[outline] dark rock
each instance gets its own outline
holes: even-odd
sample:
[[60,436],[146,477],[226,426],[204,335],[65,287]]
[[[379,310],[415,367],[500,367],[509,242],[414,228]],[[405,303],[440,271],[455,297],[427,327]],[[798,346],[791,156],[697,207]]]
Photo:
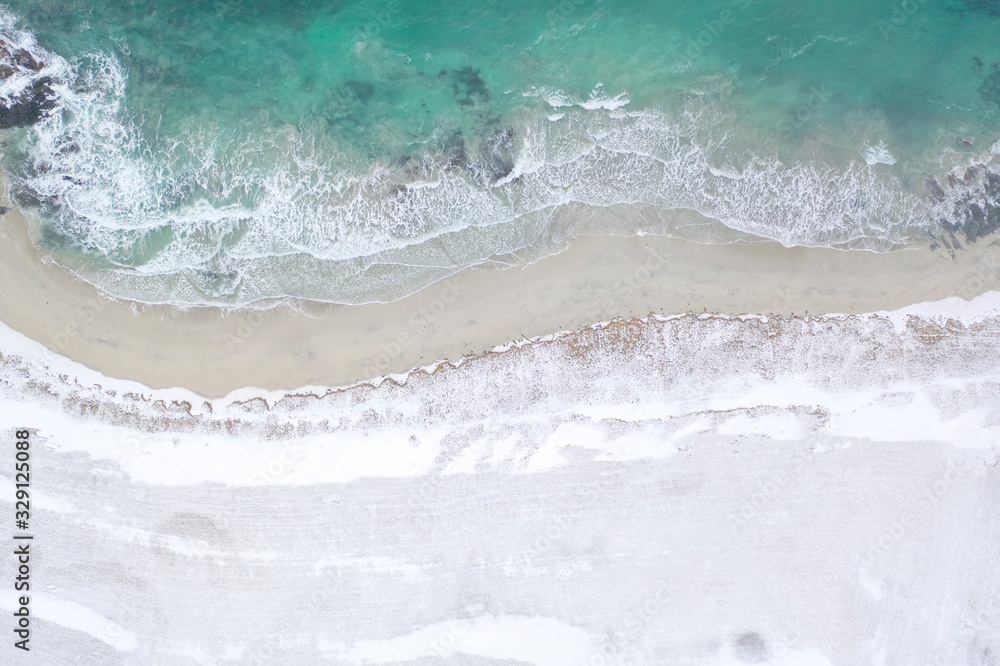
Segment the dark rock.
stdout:
[[56,94],[52,89],[52,80],[48,77],[43,77],[33,82],[31,86],[6,104],[0,104],[0,128],[26,127],[34,124],[48,115],[51,110],[55,108],[57,100]]
[[0,206],[0,215],[5,215],[10,210],[9,207],[4,206]]
[[968,243],[972,243],[1000,229],[1000,206],[991,202],[985,203],[972,203],[966,204],[960,210],[959,215],[961,219],[958,224],[949,223],[946,227],[953,231],[960,231]]
[[44,67],[44,63],[37,60],[31,53],[24,49],[12,49],[11,46],[0,38],[0,58],[7,62],[32,71],[38,72]]
[[18,49],[12,54],[14,61],[17,65],[36,72],[40,71],[44,67],[44,63],[38,61],[27,51],[23,49]]
[[64,143],[57,148],[55,152],[60,156],[69,154],[78,153],[80,150],[80,146],[76,143]]
[[[50,112],[56,105],[56,96],[52,88],[52,78],[42,77],[35,80],[26,88],[0,104],[0,128],[24,127],[35,123]],[[13,46],[0,37],[0,80],[5,80],[20,73],[24,75],[42,70],[46,66],[27,50]]]
[[928,177],[925,182],[925,185],[929,196],[934,203],[939,203],[945,199],[945,192],[933,177]]
[[[960,178],[951,172],[944,182],[930,178],[925,181],[928,197],[940,216],[939,223],[953,246],[960,247],[957,235],[964,236],[965,243],[972,243],[1000,230],[1000,173],[991,171],[989,165],[977,164],[967,168]],[[948,242],[943,238],[939,239],[947,248]]]
[[985,178],[985,189],[988,197],[993,201],[1000,204],[1000,173],[996,173],[988,171]]
[[13,195],[15,202],[24,207],[38,207],[42,205],[42,201],[35,194],[35,193],[27,189],[18,189]]
[[994,230],[1000,228],[1000,204],[986,204],[986,225],[989,229]]
[[985,218],[984,212],[980,206],[974,204],[965,209],[965,215],[967,226],[977,228],[984,222]]

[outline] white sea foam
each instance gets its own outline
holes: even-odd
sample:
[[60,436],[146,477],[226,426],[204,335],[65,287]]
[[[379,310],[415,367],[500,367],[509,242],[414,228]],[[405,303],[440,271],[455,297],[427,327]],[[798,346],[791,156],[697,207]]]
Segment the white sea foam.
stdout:
[[873,166],[877,164],[881,164],[892,165],[896,163],[896,159],[890,152],[885,143],[880,141],[876,146],[866,145],[864,149],[863,154],[865,161],[869,166]]

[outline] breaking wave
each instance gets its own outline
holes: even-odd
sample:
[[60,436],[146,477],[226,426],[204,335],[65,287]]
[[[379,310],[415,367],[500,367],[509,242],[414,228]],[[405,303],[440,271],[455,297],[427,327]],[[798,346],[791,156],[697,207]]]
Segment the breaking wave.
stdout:
[[[155,123],[126,107],[127,72],[114,54],[98,53],[71,62],[40,47],[28,32],[15,30],[15,17],[0,12],[0,32],[9,74],[0,85],[0,96],[8,107],[33,93],[43,104],[24,140],[20,164],[12,167],[17,201],[40,212],[34,241],[77,274],[115,296],[152,303],[241,305],[291,297],[347,304],[393,300],[472,265],[516,263],[559,251],[578,233],[663,234],[719,243],[766,238],[790,246],[821,246],[882,251],[923,241],[935,227],[934,199],[909,192],[881,162],[858,158],[835,167],[819,161],[787,161],[746,148],[736,149],[740,128],[722,111],[693,100],[680,112],[628,109],[628,97],[595,91],[590,100],[575,100],[559,91],[529,90],[524,95],[545,100],[540,113],[523,112],[505,130],[483,138],[475,145],[433,140],[418,156],[370,162],[353,156],[330,138],[287,127],[238,136],[205,128],[174,137],[155,136]],[[610,206],[657,212],[638,223],[610,215]],[[678,225],[671,213],[692,210],[707,218],[703,225]],[[26,53],[37,68],[16,63],[18,52]]]

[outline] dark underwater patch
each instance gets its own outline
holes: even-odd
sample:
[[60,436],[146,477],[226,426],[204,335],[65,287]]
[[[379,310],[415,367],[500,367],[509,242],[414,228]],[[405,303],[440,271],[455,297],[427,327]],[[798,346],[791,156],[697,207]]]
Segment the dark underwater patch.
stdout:
[[40,228],[40,236],[39,241],[42,246],[53,251],[68,252],[81,249],[79,243],[69,235],[56,228],[54,225],[45,223]]
[[369,83],[355,80],[349,80],[345,82],[344,88],[354,99],[363,104],[367,103],[371,99],[374,94],[375,90],[374,86]]
[[980,86],[979,91],[981,96],[984,101],[1000,109],[1000,68],[994,63],[992,73],[986,77]]
[[970,166],[961,174],[953,173],[941,180],[928,178],[926,182],[927,193],[938,216],[938,223],[953,243],[944,242],[947,246],[956,245],[959,235],[968,243],[972,243],[1000,229],[1000,174],[989,170],[985,165]]
[[477,172],[491,182],[495,182],[507,176],[514,170],[514,131],[513,126],[504,131],[499,131],[483,143],[480,159],[476,162]]
[[452,88],[455,96],[461,106],[466,106],[479,103],[487,103],[491,97],[485,81],[480,77],[480,70],[467,67],[452,72],[453,81]]
[[965,2],[970,11],[979,12],[983,12],[991,16],[995,16],[1000,17],[1000,0],[965,0]]
[[327,90],[326,100],[319,114],[331,131],[336,134],[354,132],[371,124],[372,118],[367,106],[375,97],[376,89],[371,83],[355,80],[346,80],[341,86]]

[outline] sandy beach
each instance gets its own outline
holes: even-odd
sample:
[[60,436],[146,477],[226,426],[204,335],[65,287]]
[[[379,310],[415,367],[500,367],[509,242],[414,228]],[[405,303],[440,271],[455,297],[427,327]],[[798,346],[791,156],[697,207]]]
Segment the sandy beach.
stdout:
[[563,252],[521,268],[468,270],[395,302],[357,306],[302,303],[255,311],[144,305],[106,298],[98,289],[51,262],[44,262],[29,240],[24,216],[7,200],[0,246],[0,321],[58,353],[112,377],[135,380],[154,388],[183,387],[207,397],[218,397],[245,386],[284,391],[306,386],[342,386],[431,364],[477,355],[509,342],[579,328],[615,318],[691,312],[792,315],[883,311],[952,296],[968,299],[1000,286],[1000,268],[983,241],[951,256],[944,250],[917,249],[885,253],[785,247],[773,242],[707,245],[650,236],[578,238]]
[[25,0],[0,8],[0,499],[8,548],[2,565],[0,662],[108,666],[330,665],[335,666],[998,666],[1000,631],[1000,19],[995,2],[915,3],[601,2],[419,2],[360,0],[66,3]]

